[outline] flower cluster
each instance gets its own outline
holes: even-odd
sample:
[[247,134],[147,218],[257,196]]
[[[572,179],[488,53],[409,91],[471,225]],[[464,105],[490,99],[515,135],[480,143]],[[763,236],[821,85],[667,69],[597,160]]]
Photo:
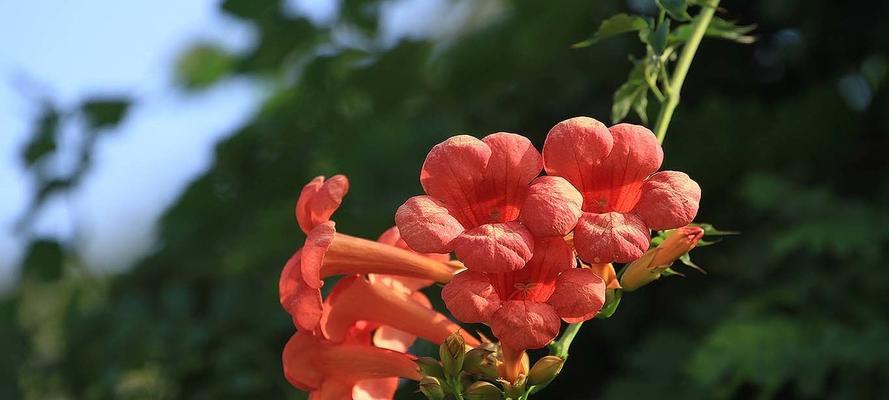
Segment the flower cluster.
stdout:
[[[454,252],[467,268],[445,287],[441,294],[449,310],[461,321],[487,323],[504,347],[518,351],[546,346],[559,332],[560,321],[577,322],[593,318],[604,304],[606,287],[615,288],[618,284],[610,263],[636,261],[649,248],[650,230],[674,229],[690,224],[697,212],[701,188],[683,172],[659,171],[664,154],[653,133],[640,125],[619,124],[609,128],[593,118],[577,117],[559,123],[548,132],[541,154],[527,138],[512,133],[495,133],[480,140],[467,135],[455,136],[437,145],[428,153],[419,178],[426,194],[409,199],[396,213],[396,223],[406,243],[416,251],[440,253]],[[578,257],[590,266],[578,263]]]
[[[312,398],[391,399],[400,377],[420,381],[425,393],[458,393],[467,374],[490,375],[495,367],[506,391],[524,389],[523,378],[543,382],[557,374],[564,360],[554,355],[537,363],[531,372],[525,350],[544,347],[558,335],[562,322],[581,322],[596,316],[616,289],[634,290],[660,277],[673,261],[693,247],[703,235],[702,228],[687,226],[697,214],[701,188],[684,173],[659,170],[664,154],[653,133],[641,126],[622,123],[609,128],[592,118],[578,117],[561,122],[549,131],[541,153],[526,137],[510,133],[495,133],[480,139],[462,134],[446,140],[430,150],[419,176],[425,194],[408,199],[396,212],[394,226],[374,241],[339,233],[331,218],[349,189],[346,176],[317,177],[302,189],[295,209],[298,225],[307,236],[304,243],[285,264],[279,283],[280,303],[291,316],[297,330],[283,350],[284,376],[296,387],[311,392]],[[488,324],[500,345],[481,342],[431,307],[430,301],[420,290],[436,282],[446,284],[441,293],[446,306],[460,322]],[[444,346],[442,363],[419,360],[406,352],[418,337]],[[478,381],[466,388],[467,393],[501,392],[489,382]],[[673,229],[658,247],[649,249],[651,230]],[[324,299],[321,292],[326,277],[342,275]],[[619,279],[611,263],[630,263]],[[449,260],[453,251],[458,261]]]
[[[330,219],[348,190],[348,180],[340,175],[326,180],[322,177],[315,178],[303,188],[296,206],[296,216],[299,226],[308,235],[305,243],[286,263],[279,281],[280,303],[291,315],[297,330],[283,350],[284,375],[295,387],[311,392],[314,398],[333,399],[388,399],[395,393],[399,377],[417,380],[422,378],[412,356],[405,353],[417,337],[441,344],[450,334],[460,331],[460,327],[441,314],[433,310],[429,300],[418,290],[435,282],[448,282],[456,271],[447,254],[421,254],[408,249],[396,228],[388,229],[376,242],[336,232],[334,223]],[[333,287],[326,299],[322,299],[323,279],[334,275],[345,275]],[[463,333],[466,343],[473,346],[479,343],[473,336]]]

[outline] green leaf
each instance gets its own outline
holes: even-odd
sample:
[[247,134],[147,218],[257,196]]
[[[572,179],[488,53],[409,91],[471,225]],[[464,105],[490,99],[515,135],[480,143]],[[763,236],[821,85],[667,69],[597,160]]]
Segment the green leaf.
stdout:
[[120,123],[129,109],[130,101],[124,98],[108,98],[104,99],[95,99],[85,101],[81,106],[81,110],[87,121],[88,126],[93,130],[98,130],[112,127]]
[[618,289],[612,289],[606,291],[606,299],[605,304],[596,315],[595,319],[606,319],[611,317],[616,311],[620,303],[622,296],[622,290]]
[[670,31],[670,20],[665,20],[657,29],[651,32],[648,42],[651,45],[654,52],[659,57],[664,51],[666,49],[668,36]]
[[682,21],[686,21],[691,19],[691,16],[688,14],[687,9],[688,5],[686,0],[656,0],[657,5],[674,19]]
[[707,223],[694,223],[690,226],[696,226],[702,228],[704,231],[705,236],[721,236],[734,235],[738,235],[741,233],[737,231],[726,231],[720,230],[716,228],[711,224]]
[[[749,44],[755,42],[755,37],[747,34],[756,29],[757,25],[738,25],[734,22],[728,21],[715,16],[705,32],[705,36],[733,41],[744,44]],[[692,24],[685,24],[676,28],[670,36],[669,41],[670,44],[678,43],[687,41],[691,34],[692,30]]]
[[680,256],[679,259],[682,263],[694,269],[703,274],[707,274],[707,272],[702,268],[693,262],[692,261],[690,257],[690,253],[686,251],[686,253]]
[[181,55],[177,63],[176,70],[176,78],[186,89],[201,89],[209,87],[231,72],[235,64],[235,57],[223,49],[211,44],[198,44],[193,47]]
[[42,111],[35,125],[34,131],[22,155],[26,166],[31,166],[47,155],[55,151],[57,146],[56,139],[56,135],[60,124],[61,116],[58,110],[53,106],[49,104],[44,104]]
[[649,88],[642,75],[644,72],[644,65],[640,61],[631,71],[627,81],[616,90],[613,97],[612,114],[612,121],[615,123],[622,121],[627,115],[631,109],[634,110],[643,122],[647,124],[647,96]]
[[22,274],[27,279],[43,282],[55,281],[62,277],[63,273],[63,250],[61,245],[57,241],[42,239],[31,242],[22,265]]
[[613,16],[603,21],[596,32],[593,36],[583,41],[574,44],[571,48],[580,48],[589,46],[596,43],[601,40],[624,33],[639,31],[648,28],[648,22],[643,18],[639,16],[625,14],[621,13]]

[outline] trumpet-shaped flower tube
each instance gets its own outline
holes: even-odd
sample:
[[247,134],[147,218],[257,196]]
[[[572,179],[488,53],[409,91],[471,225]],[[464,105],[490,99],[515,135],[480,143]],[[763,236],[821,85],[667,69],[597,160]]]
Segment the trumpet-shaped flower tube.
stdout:
[[479,344],[478,340],[466,333],[456,324],[443,315],[430,308],[428,304],[421,303],[387,285],[357,276],[342,278],[328,297],[329,307],[325,307],[321,327],[326,337],[335,342],[343,341],[348,335],[350,329],[357,321],[367,321],[397,329],[436,343],[441,343],[454,332],[460,332],[468,345],[475,346]]
[[543,347],[557,335],[560,327],[560,319],[575,321],[591,319],[604,305],[605,283],[601,277],[589,269],[575,267],[576,260],[573,249],[562,237],[539,239],[533,257],[524,269],[503,273],[486,273],[470,270],[459,273],[442,291],[442,296],[448,308],[459,321],[488,323],[502,344],[519,351]]
[[[336,275],[365,274],[384,274],[414,278],[424,282],[448,282],[452,277],[455,269],[440,256],[426,256],[398,246],[399,238],[394,239],[395,245],[372,241],[335,232],[335,223],[328,220],[340,203],[348,188],[348,181],[342,174],[326,180],[321,177],[316,178],[304,187],[296,206],[297,219],[301,228],[308,231],[304,246],[293,255],[284,266],[279,282],[279,293],[282,306],[293,316],[294,322],[300,329],[311,330],[317,328],[322,313],[320,289],[324,278]],[[393,240],[391,232],[385,239]]]
[[655,248],[649,250],[639,259],[629,264],[626,270],[622,275],[620,281],[625,290],[630,291],[635,290],[659,278],[664,271],[675,261],[684,254],[693,249],[704,235],[704,231],[701,227],[687,226],[672,231],[662,243]]
[[657,172],[663,160],[663,152],[653,133],[642,125],[618,124],[609,128],[595,119],[584,117],[575,117],[559,123],[549,132],[543,148],[545,169],[549,175],[561,176],[571,183],[583,196],[583,214],[575,227],[574,243],[580,257],[589,263],[629,262],[639,258],[649,246],[650,229],[660,230],[677,228],[691,223],[697,212],[701,194],[700,187],[684,173],[672,171]]
[[413,197],[403,204],[396,213],[396,223],[406,243],[417,252],[448,253],[453,251],[468,269],[484,272],[505,272],[521,269],[532,257],[535,245],[534,236],[563,236],[574,227],[579,217],[582,196],[561,178],[547,177],[536,179],[543,167],[541,155],[528,139],[519,135],[501,132],[489,135],[480,140],[466,135],[455,136],[433,147],[423,164],[420,179],[426,195]]
[[398,377],[417,380],[422,377],[411,355],[373,346],[369,327],[365,325],[357,325],[351,330],[349,340],[342,343],[333,343],[309,332],[299,331],[286,343],[283,353],[284,375],[294,387],[310,392],[310,399],[327,399],[331,400],[354,399],[374,400],[391,399],[397,389]]

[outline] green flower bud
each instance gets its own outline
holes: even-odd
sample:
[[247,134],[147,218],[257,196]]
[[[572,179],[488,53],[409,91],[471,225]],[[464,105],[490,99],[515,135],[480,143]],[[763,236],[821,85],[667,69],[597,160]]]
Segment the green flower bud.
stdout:
[[445,395],[442,387],[438,379],[430,376],[427,376],[422,378],[419,382],[419,388],[422,393],[430,400],[443,400]]
[[467,400],[499,400],[503,399],[503,393],[498,387],[488,382],[483,381],[479,381],[474,383],[464,390],[464,398]]
[[444,371],[447,376],[458,376],[462,369],[465,357],[465,342],[462,336],[457,332],[453,333],[440,345],[440,358]]
[[538,385],[545,384],[553,380],[558,375],[562,368],[564,363],[563,359],[555,356],[549,355],[538,360],[531,369],[528,376],[528,384],[533,385]]
[[416,362],[422,374],[426,376],[430,376],[435,377],[440,379],[444,378],[444,372],[441,363],[437,360],[431,357],[419,357]]
[[481,348],[475,348],[466,353],[463,368],[464,371],[474,374],[478,374],[490,378],[494,378],[498,376],[498,372],[496,368],[497,363],[496,354],[494,351]]

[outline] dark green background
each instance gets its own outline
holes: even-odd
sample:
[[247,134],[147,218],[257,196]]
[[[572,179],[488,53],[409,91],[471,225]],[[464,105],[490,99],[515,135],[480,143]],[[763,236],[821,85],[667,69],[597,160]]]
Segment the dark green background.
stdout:
[[[346,173],[353,184],[336,218],[339,230],[372,238],[391,225],[395,208],[419,190],[418,169],[430,146],[455,133],[481,135],[500,130],[526,134],[539,146],[549,127],[566,118],[582,114],[608,121],[612,94],[632,67],[626,55],[643,51],[632,33],[579,51],[568,46],[590,35],[603,18],[628,9],[622,1],[512,1],[505,17],[446,44],[404,41],[391,49],[346,49],[318,57],[311,49],[331,41],[331,29],[281,14],[276,0],[228,0],[223,10],[255,26],[262,35],[256,47],[242,54],[227,54],[206,43],[185,56],[178,69],[184,89],[197,90],[237,74],[263,79],[273,92],[256,116],[217,147],[214,166],[187,189],[162,220],[158,249],[129,272],[109,277],[88,275],[69,244],[38,240],[31,244],[20,285],[0,303],[0,398],[299,398],[280,373],[280,350],[294,328],[278,304],[276,280],[283,263],[304,238],[293,220],[293,205],[301,185],[317,174]],[[626,297],[613,319],[588,323],[572,348],[572,357],[559,379],[539,398],[884,398],[889,395],[889,276],[885,260],[889,253],[889,98],[884,78],[889,47],[889,12],[886,2],[790,1],[725,1],[723,17],[757,25],[758,42],[749,46],[706,38],[693,65],[665,145],[665,168],[686,171],[704,187],[699,220],[744,233],[692,254],[710,274],[666,279]],[[379,2],[344,0],[340,22],[372,36]],[[99,123],[117,120],[113,104],[96,113]],[[53,147],[38,143],[29,158]],[[400,392],[405,399],[415,397],[409,385]]]

